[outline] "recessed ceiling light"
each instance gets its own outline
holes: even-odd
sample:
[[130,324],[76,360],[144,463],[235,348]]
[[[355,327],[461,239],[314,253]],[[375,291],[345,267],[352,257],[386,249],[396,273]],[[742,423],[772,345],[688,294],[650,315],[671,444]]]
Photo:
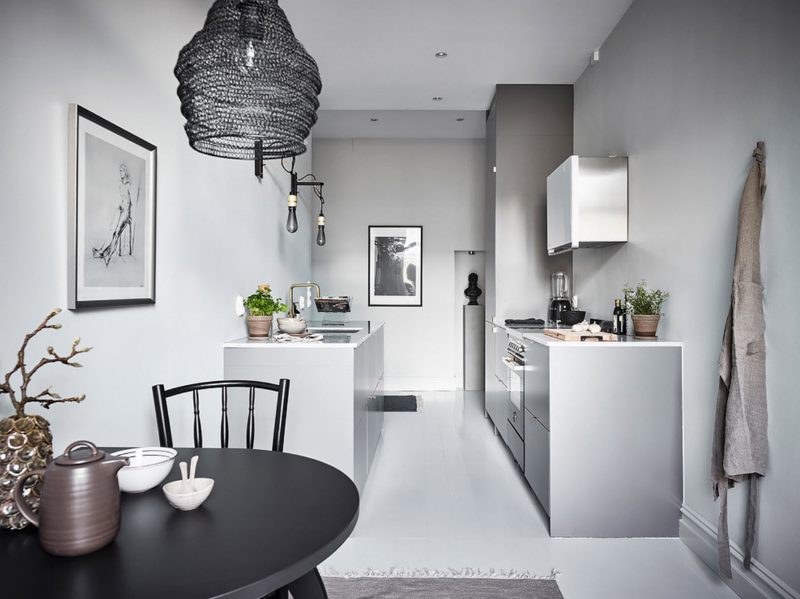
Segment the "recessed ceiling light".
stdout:
[[370,118],[370,121],[373,122],[378,122],[378,120],[380,119],[372,117],[374,118]]
[[435,53],[435,57],[438,58],[446,58],[448,55],[448,53],[444,51],[439,51]]
[[432,99],[433,101],[438,102],[443,100],[443,97],[439,96],[436,96],[432,97]]
[[457,120],[455,121],[459,122],[463,122],[465,119],[463,117],[459,117],[455,119]]

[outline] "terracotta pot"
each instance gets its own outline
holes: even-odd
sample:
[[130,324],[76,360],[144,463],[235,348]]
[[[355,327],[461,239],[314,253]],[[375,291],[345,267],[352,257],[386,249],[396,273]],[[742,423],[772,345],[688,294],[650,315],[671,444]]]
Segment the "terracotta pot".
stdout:
[[[25,475],[29,472],[43,469],[52,458],[52,438],[49,423],[39,415],[26,416],[13,416],[0,420],[0,529],[18,530],[26,527],[30,523],[19,510],[13,496],[14,486],[18,478]],[[28,478],[22,490],[23,499],[32,512],[37,512],[40,507],[42,483],[40,477]]]
[[248,315],[246,319],[248,331],[248,336],[252,338],[266,338],[270,336],[273,318],[273,316],[252,316]]
[[657,339],[656,333],[661,317],[660,315],[639,315],[635,314],[632,316],[634,327],[634,332],[635,338],[644,339]]

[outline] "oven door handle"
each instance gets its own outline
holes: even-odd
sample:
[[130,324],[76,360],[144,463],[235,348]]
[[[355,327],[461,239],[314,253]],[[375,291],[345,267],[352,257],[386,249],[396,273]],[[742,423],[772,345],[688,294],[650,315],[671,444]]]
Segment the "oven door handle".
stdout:
[[508,369],[514,372],[521,372],[525,370],[525,366],[520,365],[516,361],[511,358],[507,357],[503,357],[502,360]]

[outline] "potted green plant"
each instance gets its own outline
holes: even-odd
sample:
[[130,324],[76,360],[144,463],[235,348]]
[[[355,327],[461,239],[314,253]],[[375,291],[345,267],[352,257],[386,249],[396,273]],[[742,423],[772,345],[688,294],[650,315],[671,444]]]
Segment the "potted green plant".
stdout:
[[[37,361],[29,361],[26,352],[30,341],[43,331],[60,329],[62,324],[51,322],[62,310],[55,308],[35,330],[25,336],[12,369],[0,378],[0,395],[8,395],[14,414],[0,420],[0,512],[0,529],[22,529],[28,525],[28,521],[17,508],[12,493],[15,481],[28,472],[43,469],[52,458],[52,435],[49,423],[43,416],[26,413],[26,406],[36,404],[49,410],[52,405],[67,403],[81,403],[86,395],[63,397],[48,387],[38,392],[30,387],[33,376],[43,367],[58,363],[75,368],[82,367],[75,357],[90,351],[92,347],[79,347],[80,339],[74,339],[68,353],[61,354],[51,346],[47,346],[46,355]],[[31,477],[32,485],[26,485],[23,494],[28,505],[34,512],[38,510],[43,481],[38,477]]]
[[634,289],[627,283],[623,290],[627,311],[632,314],[635,338],[655,340],[658,326],[662,315],[661,309],[669,297],[669,293],[659,289],[648,289],[646,281],[642,280]]
[[280,298],[273,298],[271,294],[271,289],[269,285],[265,284],[259,284],[256,292],[247,297],[244,301],[244,306],[247,312],[246,319],[249,337],[254,338],[264,338],[269,337],[272,325],[273,318],[273,314],[287,311],[288,307]]

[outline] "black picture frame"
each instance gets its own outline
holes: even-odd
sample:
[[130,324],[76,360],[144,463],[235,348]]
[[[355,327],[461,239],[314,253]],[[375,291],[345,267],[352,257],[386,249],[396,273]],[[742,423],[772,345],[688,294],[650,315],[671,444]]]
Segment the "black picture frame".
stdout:
[[369,225],[368,233],[368,307],[423,307],[423,227],[419,225]]
[[89,308],[154,304],[156,297],[157,146],[77,104],[69,104],[68,302],[69,310]]

